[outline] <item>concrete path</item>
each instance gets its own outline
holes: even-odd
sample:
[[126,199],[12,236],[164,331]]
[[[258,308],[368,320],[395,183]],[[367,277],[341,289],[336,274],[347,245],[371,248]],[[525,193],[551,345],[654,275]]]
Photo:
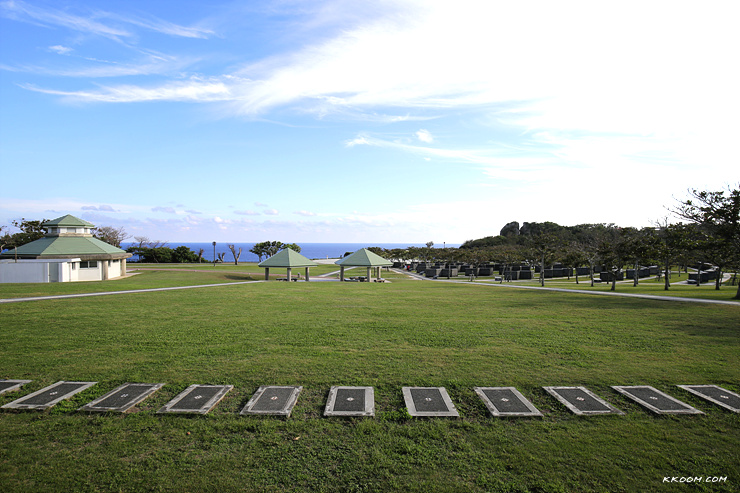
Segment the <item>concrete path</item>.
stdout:
[[[406,275],[416,280],[424,280],[440,282],[454,283],[503,288],[514,288],[594,295],[627,297],[665,301],[717,304],[740,306],[740,302],[724,300],[718,300],[639,294],[617,292],[591,291],[584,290],[521,285],[511,284],[499,284],[470,281],[425,278],[420,275],[397,269],[390,269],[397,273]],[[19,298],[0,299],[0,304],[30,301],[63,299],[123,294],[131,294],[212,287],[240,285],[264,282],[266,281],[242,281],[236,282],[200,285],[117,291],[48,296]]]
[[433,279],[424,277],[418,274],[393,268],[394,272],[407,275],[413,279],[440,282],[456,283],[503,288],[512,288],[537,290],[595,295],[626,297],[656,300],[661,301],[673,301],[740,306],[740,302],[735,301],[692,298],[671,296],[666,296],[617,292],[607,291],[592,291],[577,289],[571,289],[547,287],[518,285],[510,283],[502,284],[489,283],[448,279]]
[[215,284],[199,285],[172,287],[131,290],[103,292],[87,293],[48,296],[4,299],[0,299],[0,303],[10,303],[27,301],[50,300],[74,298],[126,294],[131,294],[177,290],[214,287],[239,285],[263,282],[265,281],[242,281],[240,282],[223,283]]

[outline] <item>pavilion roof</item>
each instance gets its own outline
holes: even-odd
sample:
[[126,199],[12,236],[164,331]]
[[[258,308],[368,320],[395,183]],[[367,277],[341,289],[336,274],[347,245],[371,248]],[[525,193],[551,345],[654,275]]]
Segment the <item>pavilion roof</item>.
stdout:
[[339,265],[348,266],[376,267],[381,266],[390,266],[394,264],[392,262],[374,253],[366,248],[363,248],[344,258],[336,261],[335,264]]
[[259,267],[292,267],[307,267],[316,266],[319,265],[297,252],[289,248],[286,248],[258,264]]
[[78,218],[69,214],[58,218],[44,222],[42,226],[46,227],[50,226],[71,227],[84,227],[93,228],[94,226],[93,224]]
[[15,249],[7,251],[2,255],[6,257],[16,255],[26,257],[56,257],[88,255],[113,255],[120,256],[125,255],[132,256],[121,249],[93,237],[84,236],[68,237],[63,236],[57,237],[44,237],[21,246],[17,247],[17,252]]

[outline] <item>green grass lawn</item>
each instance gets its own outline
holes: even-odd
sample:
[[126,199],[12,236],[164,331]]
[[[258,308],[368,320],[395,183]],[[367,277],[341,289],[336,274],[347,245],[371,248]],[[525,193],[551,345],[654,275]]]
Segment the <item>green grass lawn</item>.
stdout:
[[[740,307],[631,299],[394,279],[393,283],[259,283],[188,290],[6,304],[0,305],[0,378],[34,379],[19,392],[0,395],[0,405],[60,380],[98,381],[97,385],[46,412],[0,412],[0,491],[561,491],[676,491],[677,484],[663,484],[663,477],[728,476],[724,483],[691,485],[699,491],[733,491],[740,485],[740,417],[676,388],[675,384],[718,384],[736,392],[740,390]],[[167,382],[166,386],[127,415],[85,415],[74,410],[122,383],[129,382]],[[191,383],[235,385],[234,390],[207,416],[158,416],[154,412]],[[323,418],[322,411],[331,385],[370,385],[376,389],[376,418],[367,419]],[[472,390],[473,386],[515,386],[546,415],[541,419],[493,419]],[[242,281],[251,276],[245,272],[145,271],[127,280],[79,284],[114,290],[165,285],[218,283],[228,275]],[[706,412],[696,416],[655,416],[617,394],[609,385],[650,384]],[[411,419],[404,411],[401,386],[446,386],[462,418]],[[260,385],[304,385],[304,389],[289,420],[237,414]],[[576,417],[540,388],[547,385],[585,385],[623,411],[626,416]],[[20,285],[0,286],[0,298],[22,295]],[[35,285],[33,294],[69,289],[58,285]]]

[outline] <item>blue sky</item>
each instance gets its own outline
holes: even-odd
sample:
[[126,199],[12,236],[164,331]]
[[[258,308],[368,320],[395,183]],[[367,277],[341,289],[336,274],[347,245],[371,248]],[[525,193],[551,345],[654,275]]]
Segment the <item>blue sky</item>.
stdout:
[[669,207],[690,188],[720,190],[739,181],[737,146],[740,107],[735,2],[621,2],[389,1],[76,1],[0,0],[0,226],[22,217],[42,219],[70,213],[102,226],[124,227],[130,235],[168,241],[227,241],[456,243],[497,233],[508,221],[552,221],[565,225],[596,222],[642,227],[666,216]]

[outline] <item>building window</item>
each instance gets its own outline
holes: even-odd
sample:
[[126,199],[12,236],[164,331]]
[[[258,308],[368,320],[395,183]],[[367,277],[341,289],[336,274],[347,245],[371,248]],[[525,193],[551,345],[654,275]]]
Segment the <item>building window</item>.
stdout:
[[98,268],[97,261],[93,260],[90,261],[81,261],[80,263],[80,267],[81,269],[90,268]]

